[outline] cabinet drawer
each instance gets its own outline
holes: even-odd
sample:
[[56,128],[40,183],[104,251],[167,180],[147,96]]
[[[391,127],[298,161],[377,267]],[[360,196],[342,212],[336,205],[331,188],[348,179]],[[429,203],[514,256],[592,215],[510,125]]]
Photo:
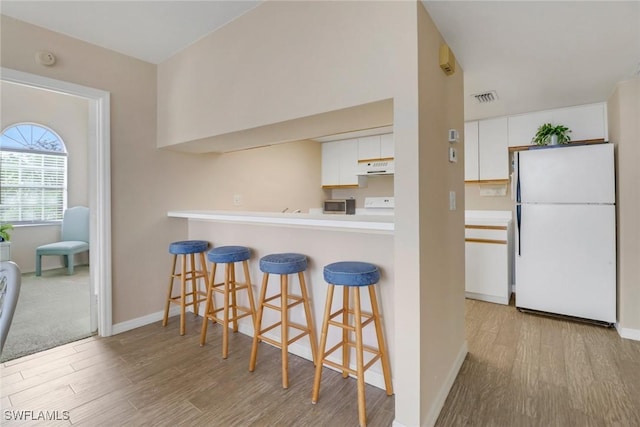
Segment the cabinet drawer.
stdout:
[[507,232],[507,226],[481,226],[467,225],[465,228],[465,240],[468,242],[489,243],[502,244],[506,245],[508,237]]

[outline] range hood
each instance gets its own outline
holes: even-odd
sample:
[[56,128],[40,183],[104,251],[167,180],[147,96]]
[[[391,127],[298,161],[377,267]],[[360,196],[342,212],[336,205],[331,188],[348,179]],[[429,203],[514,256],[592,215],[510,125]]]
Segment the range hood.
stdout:
[[358,175],[362,176],[383,175],[394,175],[394,168],[395,164],[393,159],[387,159],[385,160],[374,160],[360,161],[358,165]]

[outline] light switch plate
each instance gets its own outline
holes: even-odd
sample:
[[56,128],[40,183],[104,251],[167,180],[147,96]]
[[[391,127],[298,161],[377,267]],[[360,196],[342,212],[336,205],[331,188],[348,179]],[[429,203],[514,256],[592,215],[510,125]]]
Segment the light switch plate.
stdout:
[[448,134],[448,141],[451,143],[457,142],[459,139],[459,134],[457,130],[455,129],[449,129]]

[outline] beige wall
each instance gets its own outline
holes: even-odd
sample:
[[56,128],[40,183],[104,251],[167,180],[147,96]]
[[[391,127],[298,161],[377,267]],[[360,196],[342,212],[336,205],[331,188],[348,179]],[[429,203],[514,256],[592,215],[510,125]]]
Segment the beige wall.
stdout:
[[[319,142],[306,140],[216,155],[207,166],[209,172],[208,183],[219,183],[205,203],[210,209],[223,209],[257,211],[270,211],[279,212],[286,208],[291,212],[297,209],[308,212],[309,208],[320,207],[325,196],[321,186],[321,148]],[[241,195],[241,205],[234,205],[233,200],[234,195]]]
[[465,183],[465,208],[468,210],[504,210],[509,211],[513,210],[515,202],[511,197],[511,185],[507,183],[507,194],[504,196],[484,196],[480,194],[481,184],[473,183]]
[[[186,222],[167,219],[166,211],[177,208],[190,209],[202,208],[201,196],[206,186],[207,158],[156,150],[156,66],[56,33],[8,17],[1,16],[1,66],[104,90],[111,92],[111,139],[113,302],[113,321],[118,323],[162,310],[170,258],[166,250],[170,241],[184,238],[186,234]],[[37,50],[50,50],[59,59],[54,67],[37,66],[33,58]],[[195,190],[185,192],[186,185],[192,185]]]
[[[395,67],[394,59],[396,36],[401,8],[394,2],[322,2],[312,1],[292,2],[268,1],[236,20],[197,42],[158,66],[158,145],[163,146],[230,133],[392,98]],[[324,127],[326,134],[335,134],[346,130],[335,120],[333,129]],[[369,127],[389,125],[388,118],[380,123],[369,123]],[[284,137],[280,135],[273,136],[264,134],[274,140]],[[310,134],[298,139],[322,136]]]
[[[421,286],[420,294],[421,324],[421,403],[424,413],[421,423],[434,421],[441,408],[444,388],[452,369],[452,360],[465,356],[461,353],[465,340],[464,315],[464,244],[464,162],[448,163],[448,129],[463,129],[464,113],[463,75],[458,65],[456,74],[447,77],[439,67],[439,48],[444,41],[426,11],[419,4],[418,9],[419,147],[420,168],[419,172],[420,250]],[[450,191],[455,191],[458,209],[454,211],[449,210],[448,200]],[[438,343],[439,351],[433,351],[433,343]]]
[[[88,103],[85,99],[53,92],[0,81],[0,111],[0,127],[4,129],[11,125],[22,122],[33,122],[44,125],[52,129],[62,138],[68,153],[68,206],[88,205],[87,185],[88,181],[87,159]],[[60,225],[49,226],[17,226],[12,233],[12,260],[18,264],[23,272],[31,272],[35,270],[35,247],[58,240],[60,236]],[[62,263],[59,257],[43,257],[43,269],[60,267]],[[88,263],[87,255],[82,255],[77,258],[77,263]]]
[[618,83],[608,102],[609,130],[610,141],[616,144],[616,177],[618,268],[618,319],[620,328],[635,330],[636,334],[640,331],[640,193],[639,185],[640,181],[640,126],[640,78]]

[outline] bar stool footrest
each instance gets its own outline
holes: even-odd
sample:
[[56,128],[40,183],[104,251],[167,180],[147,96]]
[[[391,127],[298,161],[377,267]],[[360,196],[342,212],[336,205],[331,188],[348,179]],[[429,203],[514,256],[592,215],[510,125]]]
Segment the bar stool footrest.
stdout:
[[[243,313],[238,315],[234,317],[229,317],[228,322],[230,323],[232,322],[248,316],[252,316],[253,314],[250,309],[241,307],[236,307],[237,311],[242,311]],[[214,314],[225,309],[222,307],[209,312],[204,315],[207,319],[211,320],[217,323],[223,324],[224,320],[219,318]]]

